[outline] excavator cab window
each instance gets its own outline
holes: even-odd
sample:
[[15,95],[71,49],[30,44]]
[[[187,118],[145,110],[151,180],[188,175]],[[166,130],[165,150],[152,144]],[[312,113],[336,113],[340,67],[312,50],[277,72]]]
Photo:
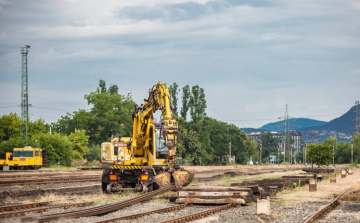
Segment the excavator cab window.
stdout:
[[165,143],[163,138],[161,137],[159,129],[157,129],[156,132],[156,158],[159,159],[166,159],[168,155],[168,148],[164,145]]
[[116,145],[114,148],[114,155],[117,156],[118,154],[118,147]]

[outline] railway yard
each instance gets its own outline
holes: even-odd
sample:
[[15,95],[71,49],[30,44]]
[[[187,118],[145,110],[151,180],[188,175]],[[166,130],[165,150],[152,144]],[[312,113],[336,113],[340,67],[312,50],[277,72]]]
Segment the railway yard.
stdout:
[[[137,193],[130,191],[125,191],[121,193],[103,194],[101,188],[101,169],[56,170],[20,171],[8,171],[0,172],[0,222],[190,222],[308,222],[360,222],[360,186],[359,182],[360,172],[355,168],[347,172],[342,176],[347,166],[343,165],[338,166],[334,169],[328,168],[321,171],[315,176],[302,166],[270,165],[272,166],[224,166],[220,167],[192,166],[185,166],[186,169],[195,173],[195,177],[191,184],[184,188],[179,192],[173,192],[176,188],[173,184],[148,193]],[[228,196],[224,198],[229,203],[205,204],[196,201],[207,198],[212,201],[217,200],[210,197],[215,193],[222,193]],[[257,214],[257,201],[270,200],[270,215],[264,214]],[[316,191],[310,192],[314,185],[316,181]],[[329,182],[335,179],[336,183]]]

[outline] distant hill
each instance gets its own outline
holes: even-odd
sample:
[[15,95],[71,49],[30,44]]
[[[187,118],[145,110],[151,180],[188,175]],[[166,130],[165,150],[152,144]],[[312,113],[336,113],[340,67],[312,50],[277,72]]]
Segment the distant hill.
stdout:
[[348,133],[352,133],[354,132],[355,122],[355,106],[353,106],[350,110],[343,115],[330,121],[327,123],[321,126],[307,127],[308,128],[297,129],[304,132],[308,131],[315,130],[321,131],[323,130],[328,131],[332,131]]
[[[305,118],[298,118],[296,119],[289,119],[289,129],[292,130],[296,130],[311,127],[316,127],[325,125],[328,122],[311,119]],[[260,130],[279,131],[284,131],[284,120],[272,123],[269,123],[259,128]]]

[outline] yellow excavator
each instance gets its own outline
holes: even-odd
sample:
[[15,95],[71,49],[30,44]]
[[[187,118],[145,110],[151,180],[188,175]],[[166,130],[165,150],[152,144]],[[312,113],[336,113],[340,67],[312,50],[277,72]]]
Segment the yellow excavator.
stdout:
[[[133,114],[133,133],[131,137],[119,137],[111,138],[109,142],[102,143],[101,150],[102,163],[106,164],[102,176],[102,190],[107,193],[129,190],[141,192],[146,192],[158,189],[169,184],[174,184],[179,189],[190,184],[193,179],[194,174],[181,168],[177,165],[176,148],[177,141],[178,125],[177,121],[173,119],[172,112],[174,109],[171,103],[170,93],[169,89],[165,83],[157,82],[149,91],[149,95],[148,99],[144,99],[144,103],[139,106],[135,105],[135,110]],[[157,110],[161,111],[160,122],[156,123],[152,116]]]

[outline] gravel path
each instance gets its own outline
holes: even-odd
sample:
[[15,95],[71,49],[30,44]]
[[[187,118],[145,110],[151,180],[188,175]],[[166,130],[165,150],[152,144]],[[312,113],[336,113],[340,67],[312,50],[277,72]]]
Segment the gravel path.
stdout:
[[250,206],[241,206],[227,210],[221,212],[215,215],[217,219],[210,220],[209,222],[218,223],[226,222],[227,223],[237,222],[252,223],[264,222],[279,223],[291,222],[292,223],[300,223],[317,208],[327,203],[319,202],[306,202],[293,205],[271,205],[271,216],[257,215],[256,212],[256,205]]

